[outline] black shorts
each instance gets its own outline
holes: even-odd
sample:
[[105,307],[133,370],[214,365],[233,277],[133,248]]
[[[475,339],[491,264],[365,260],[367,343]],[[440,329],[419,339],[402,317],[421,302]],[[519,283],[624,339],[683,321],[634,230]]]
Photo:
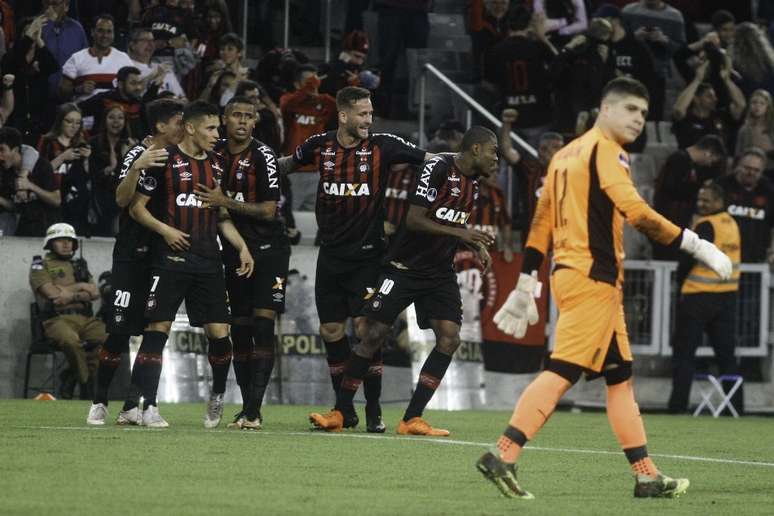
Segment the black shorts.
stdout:
[[390,267],[383,269],[377,284],[377,292],[366,302],[362,314],[391,326],[402,311],[414,302],[419,327],[423,329],[430,328],[430,320],[451,321],[461,325],[462,317],[462,302],[456,275],[452,273],[443,277],[417,277]]
[[148,322],[174,321],[180,304],[185,300],[188,318],[191,326],[202,326],[209,323],[230,323],[230,316],[228,307],[224,275],[221,267],[211,273],[196,273],[155,268],[151,272],[150,287],[145,312]]
[[361,316],[364,302],[373,292],[381,269],[378,258],[361,261],[348,262],[329,256],[322,248],[318,255],[315,283],[315,300],[320,323],[337,322],[344,321],[349,317]]
[[110,279],[111,283],[110,305],[106,311],[106,329],[109,334],[118,335],[142,335],[146,322],[144,313],[147,298],[150,275],[150,265],[148,260],[140,261],[113,261]]
[[255,264],[253,275],[249,278],[241,277],[236,274],[237,265],[225,267],[226,273],[226,284],[232,317],[251,317],[255,309],[263,309],[272,310],[277,313],[284,313],[285,309],[286,285],[290,253],[290,249],[266,253],[252,252]]

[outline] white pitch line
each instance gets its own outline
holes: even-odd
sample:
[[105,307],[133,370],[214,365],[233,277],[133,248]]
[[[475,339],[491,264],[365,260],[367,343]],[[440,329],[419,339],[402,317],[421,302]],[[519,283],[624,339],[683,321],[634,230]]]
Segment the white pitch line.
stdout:
[[[206,430],[205,433],[226,433],[252,435],[303,436],[338,438],[373,439],[384,439],[407,442],[424,442],[438,444],[483,447],[490,447],[493,443],[485,443],[450,439],[409,436],[405,437],[346,433],[328,433],[315,431],[305,432],[251,431],[247,432],[236,432],[232,430],[218,429],[220,430]],[[705,457],[668,454],[651,453],[651,457],[658,457],[679,460],[725,464],[767,467],[774,467],[774,463]],[[545,447],[528,445],[525,450],[532,451],[601,455],[620,455],[621,451]],[[111,424],[106,426],[80,427],[52,426],[15,426],[10,428],[40,430],[96,431],[117,428]],[[145,428],[133,426],[120,427],[125,431],[151,431],[164,432],[168,430],[156,428]],[[176,432],[184,431],[200,433],[200,430],[175,429]]]

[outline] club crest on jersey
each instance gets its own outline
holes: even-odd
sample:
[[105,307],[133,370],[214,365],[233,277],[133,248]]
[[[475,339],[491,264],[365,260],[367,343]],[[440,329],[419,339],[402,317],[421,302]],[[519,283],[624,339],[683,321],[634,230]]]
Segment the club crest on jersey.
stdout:
[[434,202],[437,198],[437,190],[434,188],[429,188],[427,191],[426,197],[430,202]]
[[339,183],[323,182],[323,189],[326,194],[334,196],[358,197],[365,196],[370,196],[370,191],[368,183]]
[[183,207],[194,207],[201,208],[202,203],[197,197],[194,193],[180,193],[176,198],[176,205]]
[[146,176],[140,180],[142,185],[145,190],[150,191],[154,191],[157,186],[157,182],[155,178],[151,176]]
[[436,218],[453,223],[462,225],[466,224],[470,214],[467,212],[460,211],[445,207],[441,207],[436,210],[435,214]]
[[369,167],[367,163],[361,163],[359,166],[359,171],[364,174],[368,172],[369,171]]
[[628,158],[624,152],[620,153],[618,158],[619,164],[620,164],[628,170],[630,169],[629,159]]
[[236,173],[236,179],[239,180],[243,180],[241,179],[245,176],[244,175],[241,171]]

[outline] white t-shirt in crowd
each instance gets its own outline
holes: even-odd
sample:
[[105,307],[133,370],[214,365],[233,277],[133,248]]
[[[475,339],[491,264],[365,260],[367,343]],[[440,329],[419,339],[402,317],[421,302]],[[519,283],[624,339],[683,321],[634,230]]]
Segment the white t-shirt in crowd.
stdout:
[[[159,93],[168,91],[177,97],[182,98],[186,97],[185,93],[173,71],[168,71],[165,75],[162,83],[159,88]],[[152,63],[150,65],[137,61],[133,61],[133,65],[140,70],[142,79],[144,79],[155,73],[156,68],[161,65],[158,63]]]
[[96,57],[90,48],[86,48],[75,53],[66,61],[62,68],[62,75],[74,81],[76,86],[90,80],[96,83],[96,87],[91,94],[81,94],[75,96],[75,102],[80,102],[99,93],[113,89],[115,86],[114,82],[119,69],[126,66],[134,66],[133,61],[126,53],[111,47],[110,52],[101,58]]

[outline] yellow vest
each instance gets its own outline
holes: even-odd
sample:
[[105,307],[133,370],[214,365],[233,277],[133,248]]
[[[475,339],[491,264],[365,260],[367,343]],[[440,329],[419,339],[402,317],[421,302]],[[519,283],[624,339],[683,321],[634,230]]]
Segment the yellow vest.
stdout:
[[682,286],[681,294],[704,293],[715,293],[734,292],[738,290],[740,272],[739,267],[741,259],[741,243],[738,226],[734,220],[725,210],[715,214],[698,218],[693,225],[693,229],[703,222],[709,222],[712,226],[714,234],[714,244],[731,259],[733,270],[731,277],[727,280],[720,279],[717,274],[703,264],[699,262],[692,268]]

